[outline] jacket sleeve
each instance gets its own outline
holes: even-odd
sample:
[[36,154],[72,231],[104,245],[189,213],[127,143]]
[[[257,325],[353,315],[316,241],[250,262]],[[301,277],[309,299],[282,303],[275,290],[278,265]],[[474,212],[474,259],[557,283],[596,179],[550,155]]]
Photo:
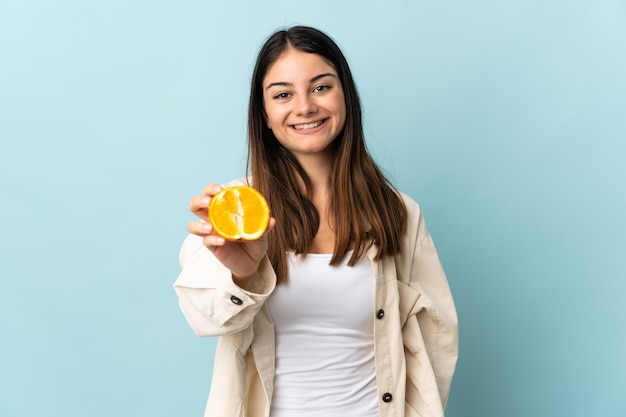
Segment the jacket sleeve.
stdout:
[[408,256],[404,257],[399,273],[400,306],[403,325],[402,329],[407,373],[407,390],[406,394],[407,416],[416,415],[443,416],[458,356],[458,321],[453,299],[446,276],[418,205],[409,199],[406,206],[409,212],[408,237]]
[[250,325],[266,299],[274,289],[276,284],[276,277],[267,257],[261,262],[257,275],[249,280],[249,286],[245,289],[238,286],[233,282],[230,270],[223,266],[203,244],[200,237],[190,234],[184,241],[180,254],[180,262],[182,270],[173,286],[178,297],[180,308],[191,327],[198,336],[217,336],[236,332],[245,329]]

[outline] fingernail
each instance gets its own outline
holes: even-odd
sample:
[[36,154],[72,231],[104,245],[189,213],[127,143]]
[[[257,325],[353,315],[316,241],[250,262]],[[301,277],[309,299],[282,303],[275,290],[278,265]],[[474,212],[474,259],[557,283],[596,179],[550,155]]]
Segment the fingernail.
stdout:
[[211,224],[207,223],[205,224],[203,224],[202,229],[207,232],[211,232],[212,228]]
[[200,203],[205,206],[208,206],[209,202],[210,201],[208,197],[203,197],[202,199],[201,197]]

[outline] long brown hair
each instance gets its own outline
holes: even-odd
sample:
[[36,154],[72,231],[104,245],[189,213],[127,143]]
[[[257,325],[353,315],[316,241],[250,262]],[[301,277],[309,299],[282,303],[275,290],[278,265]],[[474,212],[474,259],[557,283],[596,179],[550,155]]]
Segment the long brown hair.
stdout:
[[[319,215],[310,198],[310,181],[306,173],[293,155],[280,144],[266,124],[262,84],[269,67],[289,48],[320,55],[331,63],[337,72],[344,92],[346,111],[346,120],[343,130],[331,145],[331,212],[333,229],[336,235],[334,250],[330,265],[338,265],[350,249],[354,249],[348,264],[353,265],[373,243],[377,246],[376,260],[399,253],[401,237],[406,227],[407,212],[400,195],[382,173],[367,151],[363,133],[360,100],[346,59],[334,41],[321,31],[310,27],[296,26],[285,30],[281,30],[271,35],[260,50],[252,76],[248,118],[248,170],[252,176],[253,185],[267,198],[272,214],[277,220],[277,225],[268,234],[268,256],[274,268],[279,284],[287,281],[286,251],[292,250],[299,254],[306,254],[319,228]],[[304,183],[305,195],[301,192],[298,179]]]

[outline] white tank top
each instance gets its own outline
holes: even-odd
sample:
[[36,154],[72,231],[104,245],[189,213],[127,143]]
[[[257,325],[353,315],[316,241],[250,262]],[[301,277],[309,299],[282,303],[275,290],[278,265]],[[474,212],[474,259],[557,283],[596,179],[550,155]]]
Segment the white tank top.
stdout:
[[310,254],[303,258],[290,252],[287,256],[288,264],[288,283],[277,287],[267,301],[275,324],[276,342],[276,369],[270,417],[379,417],[375,368],[373,324],[374,318],[373,272],[370,262],[365,256],[352,267],[346,266],[351,253],[344,258],[341,264],[335,267],[329,265],[331,254]]

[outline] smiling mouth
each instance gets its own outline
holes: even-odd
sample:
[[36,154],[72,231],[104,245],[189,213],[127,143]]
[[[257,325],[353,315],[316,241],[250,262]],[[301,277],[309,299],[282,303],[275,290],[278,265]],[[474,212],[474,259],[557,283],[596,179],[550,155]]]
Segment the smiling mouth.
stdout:
[[302,130],[315,128],[322,125],[324,123],[326,119],[318,121],[309,123],[293,125],[294,130]]

